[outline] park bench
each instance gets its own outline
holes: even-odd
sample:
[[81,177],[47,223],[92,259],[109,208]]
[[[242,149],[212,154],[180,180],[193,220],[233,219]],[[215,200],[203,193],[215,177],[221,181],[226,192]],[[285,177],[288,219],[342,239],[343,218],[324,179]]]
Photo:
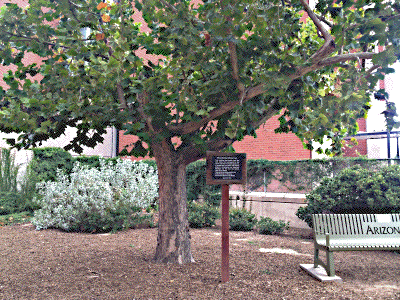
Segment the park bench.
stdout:
[[[314,268],[321,266],[325,269],[328,276],[335,277],[333,257],[333,252],[338,251],[386,250],[400,250],[400,214],[313,214],[314,238]],[[326,251],[326,263],[318,257],[320,249]]]

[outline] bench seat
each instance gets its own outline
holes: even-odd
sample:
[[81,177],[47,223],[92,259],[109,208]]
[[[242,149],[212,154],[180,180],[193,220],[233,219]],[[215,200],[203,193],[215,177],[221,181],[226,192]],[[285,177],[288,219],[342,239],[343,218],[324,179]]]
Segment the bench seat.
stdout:
[[352,240],[331,240],[329,246],[326,245],[326,241],[322,240],[317,242],[319,245],[324,246],[330,249],[334,249],[336,251],[345,250],[343,251],[350,250],[357,250],[358,247],[361,250],[376,250],[377,247],[380,250],[385,250],[384,248],[388,248],[386,250],[397,250],[400,246],[400,240],[394,241],[377,241],[372,239],[364,240],[358,240],[354,239]]

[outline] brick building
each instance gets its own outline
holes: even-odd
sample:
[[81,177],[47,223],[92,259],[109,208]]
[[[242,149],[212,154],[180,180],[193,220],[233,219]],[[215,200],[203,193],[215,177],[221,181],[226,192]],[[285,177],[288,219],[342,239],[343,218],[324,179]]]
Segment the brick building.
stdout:
[[256,131],[257,135],[257,138],[247,136],[241,141],[233,143],[233,146],[236,151],[240,153],[247,153],[248,159],[254,159],[283,160],[290,160],[311,159],[311,151],[304,148],[302,141],[293,133],[284,133],[276,134],[274,130],[279,126],[278,116],[275,116],[270,119]]

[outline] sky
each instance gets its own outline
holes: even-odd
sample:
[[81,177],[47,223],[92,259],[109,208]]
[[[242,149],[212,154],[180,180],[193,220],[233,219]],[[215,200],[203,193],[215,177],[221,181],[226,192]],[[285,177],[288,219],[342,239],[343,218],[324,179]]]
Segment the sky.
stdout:
[[385,88],[386,90],[389,94],[389,101],[397,103],[396,104],[397,109],[399,112],[400,106],[400,62],[395,62],[397,63],[393,65],[393,67],[396,71],[396,72],[389,75],[387,77],[385,81]]

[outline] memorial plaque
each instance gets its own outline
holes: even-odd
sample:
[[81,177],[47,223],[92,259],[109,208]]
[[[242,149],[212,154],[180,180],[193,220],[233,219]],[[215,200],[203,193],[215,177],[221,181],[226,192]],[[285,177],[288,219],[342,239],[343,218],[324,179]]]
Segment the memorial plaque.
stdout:
[[207,152],[207,179],[206,177],[207,184],[213,185],[224,184],[246,184],[246,154],[242,153],[233,153],[211,152]]

